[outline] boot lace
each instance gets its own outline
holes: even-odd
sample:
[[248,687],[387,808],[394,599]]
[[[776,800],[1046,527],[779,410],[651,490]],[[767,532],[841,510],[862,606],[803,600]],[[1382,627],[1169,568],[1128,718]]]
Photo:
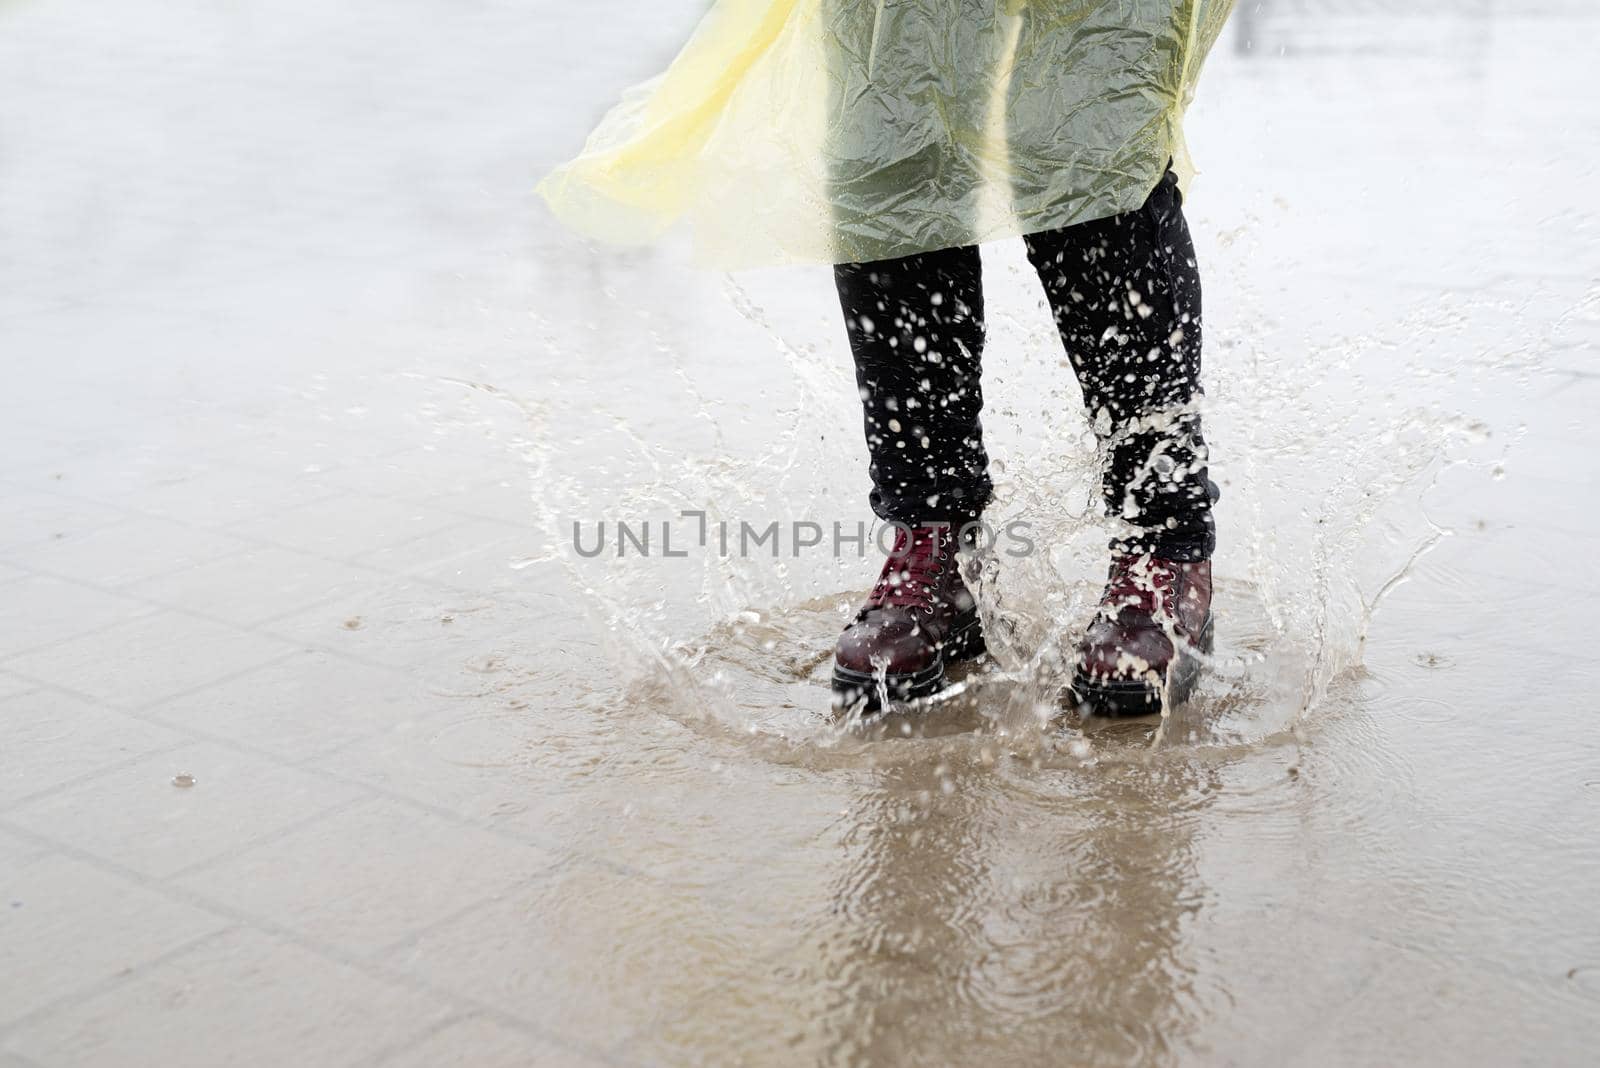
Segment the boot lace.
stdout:
[[951,555],[951,536],[946,529],[929,526],[920,526],[898,530],[895,545],[868,600],[868,605],[877,607],[896,606],[931,614],[942,575]]

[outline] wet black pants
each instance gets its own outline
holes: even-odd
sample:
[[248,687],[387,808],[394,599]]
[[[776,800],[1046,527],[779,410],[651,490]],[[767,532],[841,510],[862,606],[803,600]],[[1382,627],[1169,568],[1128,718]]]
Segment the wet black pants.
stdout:
[[[1132,524],[1113,548],[1193,561],[1210,557],[1215,539],[1210,507],[1218,494],[1208,475],[1199,415],[1202,289],[1175,176],[1169,171],[1139,210],[1028,237],[1026,249],[1043,285],[1105,459],[1102,483],[1107,512]],[[837,265],[835,273],[864,407],[874,511],[883,519],[905,523],[966,522],[980,515],[992,493],[981,427],[981,363],[985,337],[983,288],[978,248],[962,247],[878,262]]]

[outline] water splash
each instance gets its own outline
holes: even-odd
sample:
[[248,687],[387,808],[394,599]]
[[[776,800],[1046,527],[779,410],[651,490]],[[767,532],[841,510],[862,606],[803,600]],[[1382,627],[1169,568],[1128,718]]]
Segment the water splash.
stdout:
[[[590,409],[564,413],[485,383],[459,383],[516,406],[528,428],[515,442],[527,465],[543,547],[525,565],[559,567],[609,648],[615,700],[717,730],[827,748],[865,737],[969,735],[1073,755],[1087,742],[1062,698],[1073,642],[1095,608],[1111,522],[1098,515],[1099,454],[1049,314],[1014,249],[986,250],[990,296],[987,428],[996,487],[990,525],[1026,521],[1039,550],[1021,559],[992,553],[964,562],[983,614],[993,657],[933,701],[871,725],[829,712],[827,674],[832,644],[880,563],[874,553],[722,552],[712,531],[809,519],[826,525],[867,523],[854,382],[828,290],[795,271],[722,280],[723,330],[745,327],[743,381],[732,381],[670,328],[647,323],[657,367],[628,392],[589,391]],[[1470,412],[1450,411],[1439,383],[1440,349],[1486,383],[1523,374],[1548,337],[1510,348],[1465,339],[1500,337],[1484,320],[1507,311],[1490,300],[1444,293],[1417,300],[1391,323],[1346,336],[1288,338],[1250,281],[1261,220],[1253,216],[1211,243],[1207,418],[1221,482],[1217,649],[1192,706],[1136,732],[1146,745],[1244,744],[1296,729],[1355,667],[1375,611],[1449,529],[1429,518],[1423,502],[1442,472],[1464,465],[1484,473],[1503,462],[1508,445]],[[574,552],[572,525],[674,527],[683,558],[651,555],[619,541],[593,560]],[[573,327],[550,322],[550,343]]]

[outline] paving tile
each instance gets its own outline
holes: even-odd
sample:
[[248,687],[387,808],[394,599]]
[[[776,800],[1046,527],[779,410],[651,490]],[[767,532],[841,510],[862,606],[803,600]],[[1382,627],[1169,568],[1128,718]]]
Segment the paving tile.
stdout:
[[1593,464],[1592,456],[1583,456],[1584,446],[1593,442],[1593,419],[1596,405],[1600,403],[1600,378],[1593,377],[1593,347],[1586,352],[1591,377],[1556,384],[1538,398],[1538,422],[1530,427],[1528,436],[1536,440],[1566,443],[1573,447],[1569,450],[1580,458],[1576,461],[1580,465]]
[[[366,492],[360,472],[385,458],[415,449],[417,440],[431,431],[414,413],[415,396],[404,389],[385,389],[380,398],[370,371],[322,366],[302,366],[297,381],[277,384],[278,397],[264,402],[258,398],[246,398],[241,410],[223,420],[211,419],[196,423],[200,433],[225,436],[236,450],[229,461],[282,477],[290,476],[341,495]],[[351,416],[351,408],[360,411],[359,421]]]
[[[42,410],[36,395],[27,398],[27,407],[0,422],[0,476],[27,485],[55,480],[73,465],[127,446],[128,428],[115,420],[101,420],[88,410],[96,404],[93,397],[75,392],[70,412]],[[44,318],[62,319],[61,315],[47,312]]]
[[164,605],[183,609],[249,628],[279,616],[306,611],[322,602],[357,589],[382,584],[382,577],[368,570],[310,554],[274,547],[252,550],[129,585],[125,592]]
[[[574,787],[558,811],[545,818],[542,833],[564,847],[582,850],[586,855],[628,865],[672,885],[699,890],[719,900],[742,898],[754,909],[789,908],[768,892],[775,888],[759,858],[799,847],[838,819],[840,788],[817,777],[791,775],[763,766],[697,766],[691,761],[674,761],[666,747],[654,752],[655,777],[635,769],[641,784],[634,789],[624,785],[620,767],[615,781]],[[769,815],[773,805],[781,806],[786,818],[776,825]]]
[[6,660],[6,670],[92,696],[121,707],[136,707],[190,690],[295,651],[291,642],[174,612],[157,612]]
[[129,514],[123,510],[50,492],[13,487],[5,487],[6,508],[0,514],[0,554],[15,556],[27,548],[88,531],[127,519]]
[[[1495,484],[1497,489],[1530,479],[1555,482],[1569,494],[1581,497],[1585,501],[1593,501],[1595,487],[1600,487],[1600,457],[1592,447],[1592,440],[1584,432],[1562,438],[1542,431],[1530,433],[1508,447],[1504,478]],[[1499,495],[1491,491],[1490,496]]]
[[[163,877],[246,848],[260,839],[357,797],[358,791],[321,777],[207,743],[197,743],[160,753],[8,810],[6,821],[151,877]],[[176,785],[176,777],[192,776],[193,786]]]
[[[1276,1063],[1303,1066],[1342,1064],[1583,1064],[1592,1062],[1600,1037],[1600,962],[1551,976],[1505,977],[1452,960],[1444,961],[1409,952],[1397,952],[1389,958],[1384,969],[1341,1011],[1327,1016],[1292,1054]],[[1486,1013],[1501,1026],[1483,1026]]]
[[[370,955],[467,907],[505,891],[552,867],[556,859],[542,850],[426,813],[408,804],[381,799],[346,810],[185,877],[182,884],[208,897],[352,955]],[[279,877],[290,870],[298,874],[293,880]]]
[[434,507],[464,515],[490,519],[526,528],[535,522],[537,515],[530,478],[526,472],[518,475],[464,487],[452,487],[425,502]]
[[[446,707],[427,719],[365,740],[316,761],[331,772],[544,846],[642,871],[670,884],[731,898],[749,890],[752,902],[769,900],[767,872],[750,870],[759,858],[806,841],[837,818],[841,789],[817,776],[768,767],[720,764],[678,728],[656,728],[635,723],[623,726],[593,710],[530,707],[477,714],[471,701]],[[787,814],[782,826],[774,826],[767,814],[775,803]]]
[[49,646],[62,641],[155,613],[154,607],[136,599],[47,576],[28,576],[6,585],[0,592],[0,602],[6,610],[0,612],[0,659]]
[[[234,505],[260,499],[261,507],[231,516],[234,521],[284,505],[290,499],[273,490],[295,483],[293,478],[267,475],[252,468],[235,466],[224,459],[230,451],[249,448],[238,441],[235,430],[178,416],[142,435],[141,440],[60,460],[54,468],[24,476],[12,476],[19,484],[145,515],[184,521],[210,521],[231,511]],[[178,406],[174,397],[164,394],[157,402],[169,409]],[[192,442],[204,440],[208,448],[195,449]]]
[[540,539],[534,530],[513,528],[490,520],[468,519],[457,525],[360,558],[359,563],[381,571],[413,575],[468,590],[485,591],[501,588],[535,588],[528,573],[512,568],[513,563],[535,556],[541,551]]
[[28,566],[37,571],[102,587],[120,587],[151,576],[182,570],[248,549],[250,543],[227,535],[168,520],[136,517],[121,522],[71,535],[31,547],[25,554]]
[[453,1023],[377,1062],[375,1068],[528,1068],[535,1065],[545,1068],[598,1068],[605,1063],[513,1027],[482,1017],[472,1017]]
[[[479,434],[472,438],[446,439],[436,446],[410,447],[342,466],[329,472],[329,481],[342,484],[351,492],[416,499],[422,487],[431,494],[444,487],[465,488],[525,477],[528,469],[503,441]],[[436,420],[430,431],[438,433],[443,420]]]
[[19,869],[24,861],[41,858],[57,851],[50,845],[41,843],[21,832],[8,829],[0,822],[0,866],[0,870]]
[[350,494],[342,495],[253,519],[228,528],[244,537],[341,560],[353,560],[463,522],[461,517],[417,504]]
[[414,568],[410,573],[422,578],[492,597],[504,597],[551,604],[560,620],[576,617],[576,604],[569,600],[564,606],[550,595],[551,586],[545,582],[546,571],[527,564],[543,552],[536,535],[519,533],[476,547],[467,553],[431,564]]
[[28,680],[0,671],[0,699],[9,698],[21,694],[30,692],[41,688],[38,683]]
[[[536,670],[546,657],[562,655],[548,646],[552,620],[571,618],[553,598],[536,592],[529,596],[468,591],[420,579],[397,578],[269,622],[263,630],[293,643],[328,649],[379,664],[419,671],[432,683],[470,692],[485,692],[494,688],[493,678],[465,678],[465,674],[506,677],[520,670]],[[585,641],[574,633],[575,645]]]
[[[370,737],[315,761],[331,773],[561,852],[569,851],[648,873],[673,885],[721,894],[761,856],[800,842],[838,816],[838,791],[798,772],[723,763],[682,726],[621,721],[596,709],[518,702],[522,707],[482,710],[482,699],[466,699],[442,706],[431,716]],[[777,828],[764,816],[778,795],[790,819]]]
[[385,960],[408,973],[447,987],[584,1048],[608,1048],[644,1022],[682,1006],[724,982],[749,974],[762,958],[782,949],[794,936],[781,925],[757,920],[737,909],[711,904],[694,891],[677,889],[580,861],[563,865],[391,952]]
[[1579,535],[1600,528],[1600,505],[1596,498],[1594,481],[1584,473],[1585,461],[1576,459],[1556,469],[1542,471],[1534,465],[1517,463],[1515,449],[1502,477],[1497,480],[1489,470],[1458,468],[1443,474],[1438,485],[1425,497],[1426,511],[1435,521],[1461,530],[1466,535],[1485,519],[1532,531],[1547,528]]
[[0,957],[0,1027],[127,972],[172,949],[225,927],[224,920],[165,895],[160,890],[108,873],[88,863],[30,847],[23,849],[0,839]]
[[50,689],[41,689],[0,699],[0,722],[5,723],[6,743],[0,750],[0,808],[105,768],[160,750],[172,748],[189,739],[183,734]]
[[358,432],[341,431],[330,433],[325,419],[310,419],[291,408],[276,407],[270,416],[256,415],[230,433],[239,450],[229,458],[231,463],[301,484],[306,492],[298,503],[354,494],[383,497],[383,493],[368,493],[356,472],[379,456],[394,452],[398,442],[386,434],[365,438]]
[[117,987],[28,1023],[10,1036],[11,1049],[47,1064],[92,1066],[163,1065],[167,1068],[232,1066],[349,1065],[400,1043],[448,1014],[451,1009],[435,1000],[259,932],[237,928],[132,975]]
[[125,499],[125,505],[144,513],[204,526],[219,527],[239,524],[332,497],[337,491],[312,476],[272,473],[236,465],[219,467],[204,467],[161,478]]
[[[547,783],[536,768],[528,768],[516,732],[502,731],[492,743],[493,753],[486,755],[479,749],[461,750],[452,736],[455,724],[475,719],[462,708],[454,714],[447,713],[387,730],[316,760],[314,764],[336,775],[482,825],[525,836],[535,843],[555,842],[540,835],[554,811]],[[524,724],[526,733],[534,731],[531,720]]]
[[61,457],[52,467],[12,477],[18,484],[34,490],[47,491],[135,513],[146,511],[138,505],[145,495],[161,485],[183,483],[208,469],[210,465],[193,451],[142,441]]
[[407,671],[360,663],[325,651],[307,649],[205,688],[148,707],[147,713],[156,720],[266,751],[288,762],[300,762],[380,732],[396,730],[431,717],[449,700],[430,692]]

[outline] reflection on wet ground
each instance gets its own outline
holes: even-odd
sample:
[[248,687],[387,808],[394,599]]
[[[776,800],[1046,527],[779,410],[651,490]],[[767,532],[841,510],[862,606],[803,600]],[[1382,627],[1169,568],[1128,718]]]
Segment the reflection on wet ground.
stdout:
[[865,723],[831,714],[825,685],[833,639],[876,563],[849,555],[578,558],[570,525],[666,519],[687,508],[735,521],[866,519],[855,402],[824,271],[719,278],[684,270],[675,250],[591,251],[530,212],[530,176],[565,153],[616,89],[657,67],[699,5],[669,3],[670,32],[619,0],[567,15],[508,4],[133,6],[116,18],[67,0],[0,9],[0,234],[0,332],[14,386],[0,401],[0,722],[0,1064],[348,1064],[1587,1063],[1600,1034],[1599,746],[1590,727],[1600,672],[1584,652],[1596,512],[1596,215],[1572,195],[1595,165],[1583,5],[1374,17],[1337,5],[1250,4],[1249,33],[1214,57],[1190,133],[1204,171],[1189,205],[1207,280],[1209,428],[1223,485],[1219,649],[1196,702],[1165,720],[1080,722],[1052,689],[1051,651],[1080,625],[1102,571],[1086,427],[1017,249],[985,250],[994,289],[988,413],[1002,514],[1036,521],[1043,552],[982,570],[996,653],[943,701]]

